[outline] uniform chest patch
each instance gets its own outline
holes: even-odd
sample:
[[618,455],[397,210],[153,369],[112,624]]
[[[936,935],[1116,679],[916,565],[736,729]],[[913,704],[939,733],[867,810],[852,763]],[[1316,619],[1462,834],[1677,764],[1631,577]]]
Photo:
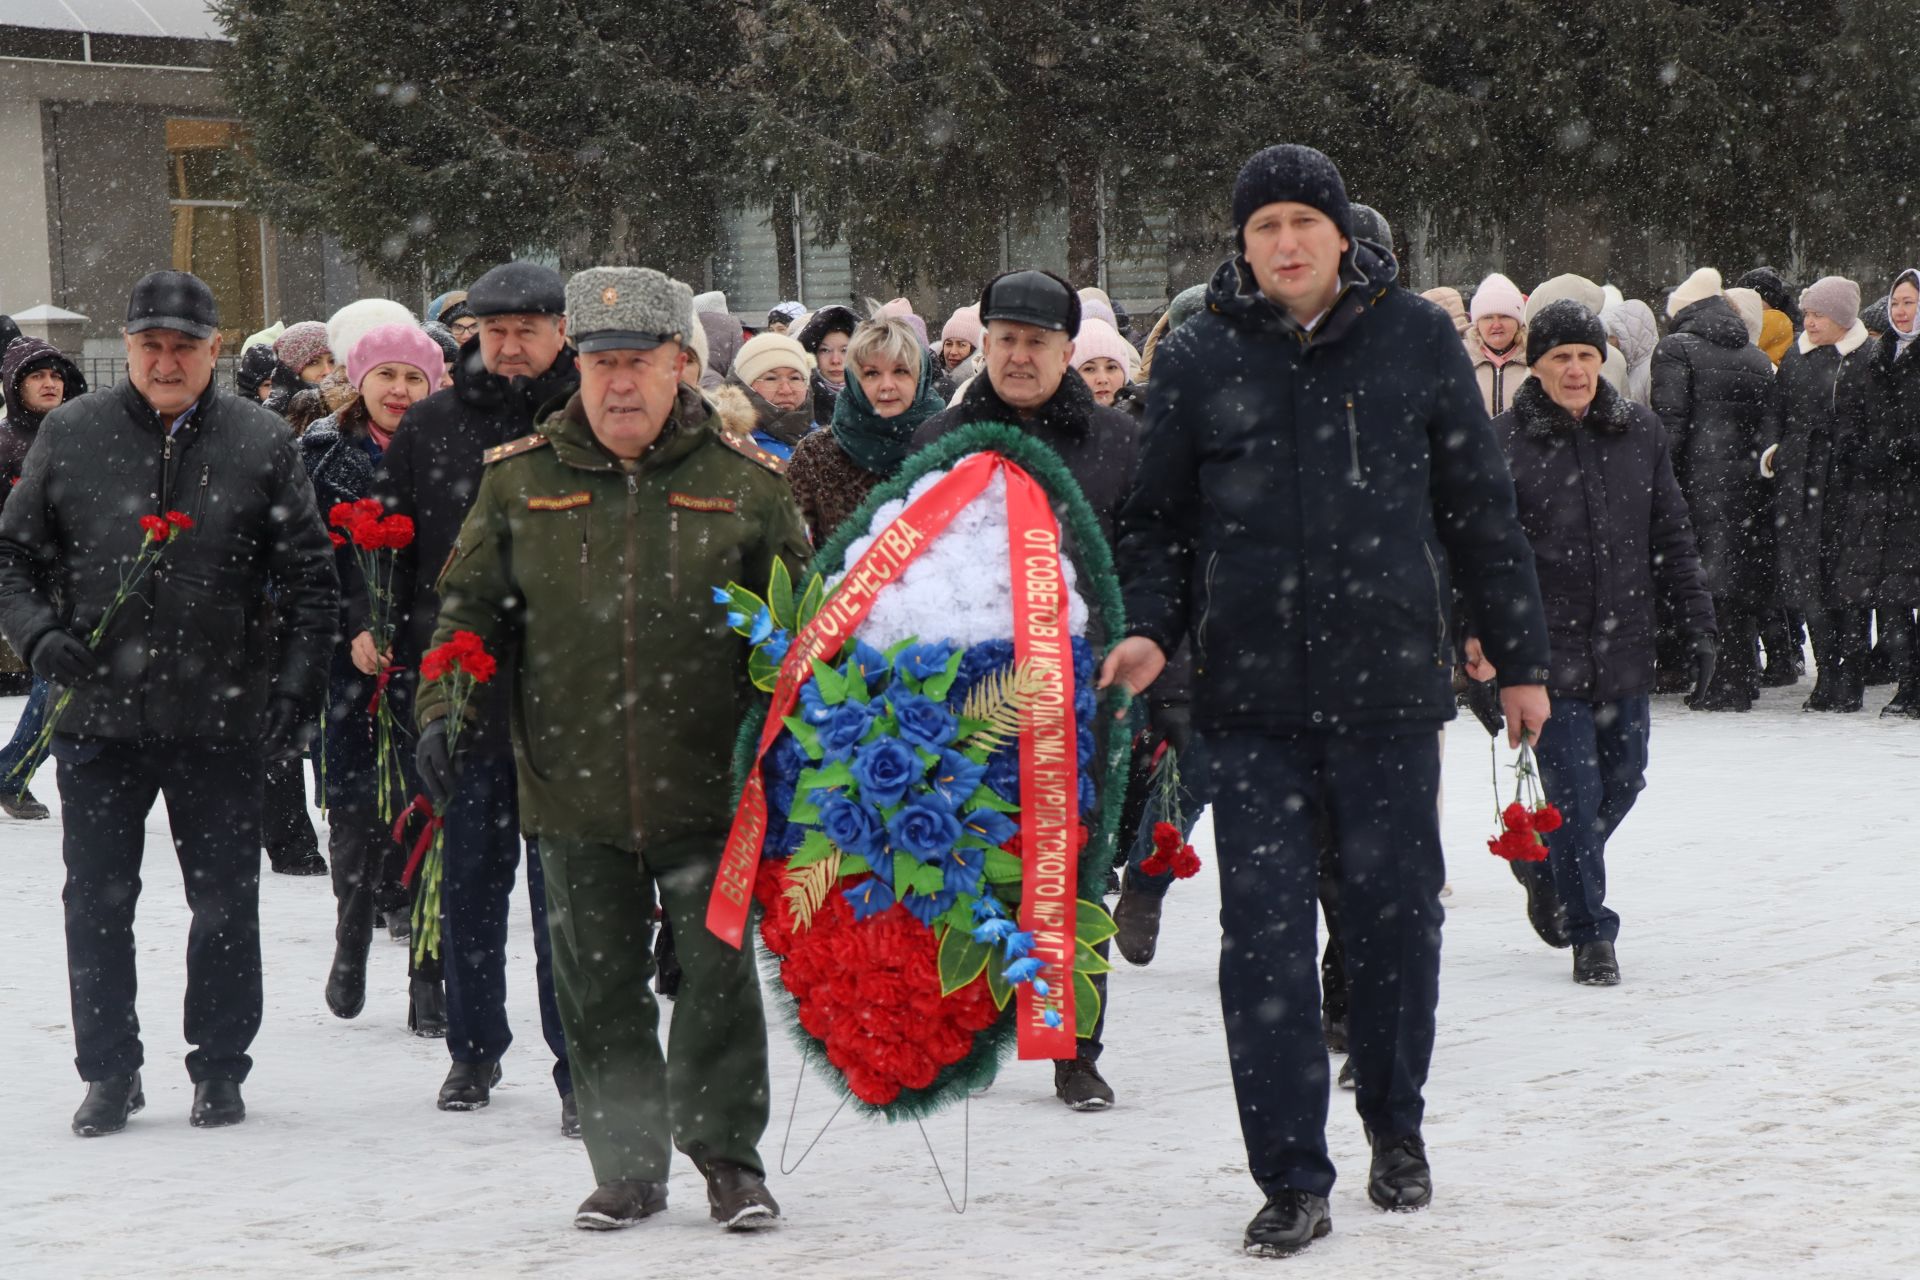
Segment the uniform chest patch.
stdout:
[[573,493],[551,496],[530,496],[527,500],[527,509],[531,511],[563,511],[592,504],[592,494],[586,490]]
[[700,497],[678,492],[669,492],[668,501],[670,506],[696,511],[714,513],[736,513],[738,504],[734,499],[714,497]]

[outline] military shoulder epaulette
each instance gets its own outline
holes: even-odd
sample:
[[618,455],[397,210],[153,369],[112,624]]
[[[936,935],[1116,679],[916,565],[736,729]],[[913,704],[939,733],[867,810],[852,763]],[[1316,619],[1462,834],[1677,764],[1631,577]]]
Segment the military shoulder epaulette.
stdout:
[[550,444],[550,439],[544,435],[536,433],[485,450],[483,457],[484,463],[490,465],[534,450]]
[[750,438],[736,436],[729,432],[716,429],[713,433],[726,447],[777,475],[785,475],[786,463],[776,456],[760,448]]

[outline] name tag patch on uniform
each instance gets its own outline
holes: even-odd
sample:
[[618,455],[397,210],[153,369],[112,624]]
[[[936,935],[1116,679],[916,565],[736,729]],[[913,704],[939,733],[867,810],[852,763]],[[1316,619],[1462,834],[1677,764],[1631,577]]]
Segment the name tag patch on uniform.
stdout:
[[586,490],[573,493],[553,496],[532,496],[527,499],[527,508],[532,511],[563,511],[587,505],[592,502],[592,494]]
[[678,492],[670,492],[668,500],[671,506],[702,512],[719,513],[737,513],[737,503],[734,499],[700,497]]

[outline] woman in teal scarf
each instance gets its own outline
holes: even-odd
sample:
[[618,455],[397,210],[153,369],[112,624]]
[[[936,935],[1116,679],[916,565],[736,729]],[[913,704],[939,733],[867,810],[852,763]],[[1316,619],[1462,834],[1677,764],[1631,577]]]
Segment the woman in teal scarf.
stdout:
[[909,453],[916,428],[946,406],[933,387],[939,376],[937,361],[902,320],[885,318],[866,322],[855,334],[848,349],[846,390],[838,397],[829,430],[812,432],[794,448],[786,473],[795,499],[805,517],[815,546],[823,545],[875,488],[896,474]]

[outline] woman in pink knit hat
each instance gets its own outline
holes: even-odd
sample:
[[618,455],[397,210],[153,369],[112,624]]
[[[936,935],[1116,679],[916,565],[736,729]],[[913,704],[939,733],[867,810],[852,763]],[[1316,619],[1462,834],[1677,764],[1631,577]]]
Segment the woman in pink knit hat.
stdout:
[[[337,909],[336,950],[324,994],[329,1008],[338,1018],[356,1018],[364,1004],[368,954],[379,914],[397,940],[410,934],[407,895],[398,882],[405,855],[377,811],[377,773],[371,708],[380,672],[390,664],[390,655],[378,651],[372,634],[369,595],[351,546],[336,547],[336,566],[341,582],[341,637],[331,665],[321,750],[317,754],[320,802],[329,812],[329,850]],[[350,397],[335,413],[312,424],[298,442],[321,512],[371,496],[377,466],[407,410],[433,392],[445,368],[440,346],[418,325],[394,323],[376,327],[357,339],[347,359]],[[408,1025],[421,1036],[445,1035],[444,997],[437,972],[411,974]]]
[[[1113,407],[1130,384],[1139,359],[1138,354],[1110,323],[1096,317],[1086,317],[1074,340],[1071,361],[1102,406]],[[1131,408],[1129,404],[1122,403],[1120,407]]]

